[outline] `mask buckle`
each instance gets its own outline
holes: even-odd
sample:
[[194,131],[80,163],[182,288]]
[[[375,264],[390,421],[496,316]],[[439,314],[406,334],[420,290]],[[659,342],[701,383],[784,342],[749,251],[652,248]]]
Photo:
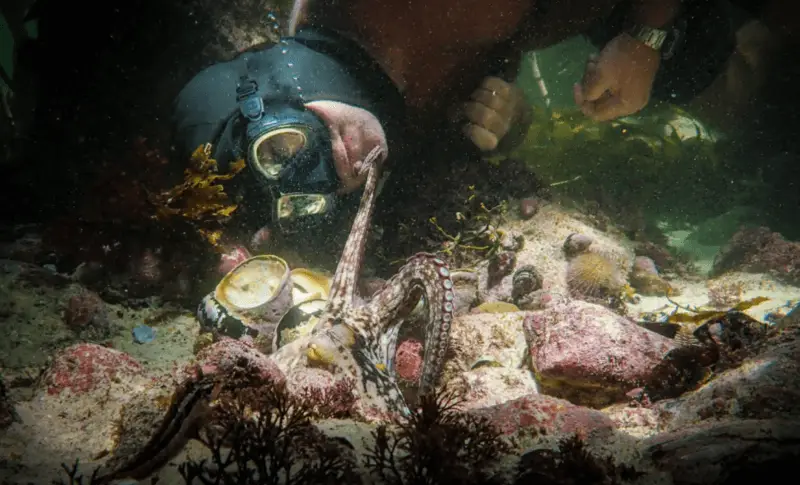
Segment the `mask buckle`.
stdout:
[[264,112],[264,104],[263,100],[258,94],[258,86],[255,81],[243,75],[236,89],[237,100],[241,114],[251,122],[259,121],[262,117]]

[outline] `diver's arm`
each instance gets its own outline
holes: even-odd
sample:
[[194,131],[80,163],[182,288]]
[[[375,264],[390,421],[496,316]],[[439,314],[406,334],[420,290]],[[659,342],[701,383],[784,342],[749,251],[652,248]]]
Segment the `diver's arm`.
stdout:
[[293,4],[288,23],[287,32],[288,36],[294,36],[298,27],[307,22],[308,12],[308,7],[310,0],[295,0]]
[[635,23],[649,27],[660,29],[670,24],[677,16],[680,10],[681,0],[637,0],[633,2],[630,16],[630,20]]

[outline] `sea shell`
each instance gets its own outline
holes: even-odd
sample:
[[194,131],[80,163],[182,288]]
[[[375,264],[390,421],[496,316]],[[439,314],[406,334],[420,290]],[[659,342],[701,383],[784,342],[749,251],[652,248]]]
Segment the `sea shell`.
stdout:
[[282,347],[302,336],[309,334],[317,324],[319,315],[322,313],[328,301],[320,298],[302,302],[294,306],[288,310],[278,324],[274,336],[272,343],[272,351],[275,352]]
[[295,305],[311,300],[327,300],[329,296],[332,280],[330,277],[321,274],[304,268],[298,268],[291,271],[292,289],[292,298]]
[[512,298],[516,301],[537,290],[542,289],[542,278],[536,269],[536,268],[531,265],[525,265],[515,271],[512,280]]
[[198,307],[197,316],[203,330],[216,332],[236,339],[244,335],[255,335],[272,332],[275,325],[292,305],[292,291],[289,267],[283,259],[273,255],[261,255],[243,261],[224,276],[213,292],[206,296]]

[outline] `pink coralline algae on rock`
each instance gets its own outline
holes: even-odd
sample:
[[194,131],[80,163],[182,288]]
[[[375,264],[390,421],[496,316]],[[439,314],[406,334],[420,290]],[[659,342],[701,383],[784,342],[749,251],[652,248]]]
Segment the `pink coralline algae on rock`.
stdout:
[[790,284],[800,284],[800,243],[788,241],[780,234],[772,231],[765,227],[745,228],[734,234],[730,241],[718,254],[714,263],[713,274],[721,274],[728,271],[761,272],[768,272]]
[[242,262],[250,258],[251,256],[250,252],[243,246],[237,246],[220,256],[220,260],[218,268],[218,272],[223,275],[228,273]]
[[667,352],[676,346],[672,340],[647,330],[601,306],[579,301],[569,301],[538,312],[532,312],[526,319],[523,326],[529,346],[533,367],[545,393],[565,398],[573,402],[598,407],[625,400],[625,393],[647,381],[655,367]]
[[651,258],[644,256],[637,256],[634,260],[632,272],[637,273],[644,273],[654,275],[659,275],[655,262]]
[[395,360],[395,366],[396,372],[399,378],[405,381],[414,382],[418,381],[422,368],[422,351],[423,347],[421,342],[413,339],[408,339],[400,343],[397,348]]
[[55,355],[52,363],[45,373],[43,381],[48,393],[52,395],[59,394],[65,390],[69,390],[73,393],[80,394],[90,392],[121,378],[141,375],[143,371],[142,365],[126,353],[93,344],[83,343],[63,349]]
[[509,435],[520,432],[531,432],[535,434],[562,435],[577,435],[583,439],[595,433],[611,432],[614,427],[613,422],[600,411],[575,405],[565,400],[550,396],[533,394],[490,407],[470,411],[471,413],[488,418],[502,434]]
[[196,359],[203,372],[211,374],[213,373],[226,374],[237,368],[245,369],[252,375],[258,375],[263,378],[276,382],[284,381],[284,376],[276,364],[268,357],[259,351],[248,342],[224,337],[217,342],[203,349],[197,354]]

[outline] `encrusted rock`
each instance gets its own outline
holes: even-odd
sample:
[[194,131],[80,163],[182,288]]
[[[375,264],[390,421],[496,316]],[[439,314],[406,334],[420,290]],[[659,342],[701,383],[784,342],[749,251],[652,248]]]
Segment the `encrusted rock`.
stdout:
[[413,382],[417,382],[422,372],[423,350],[423,343],[415,339],[406,339],[398,344],[395,359],[395,366],[397,375],[402,381]]
[[93,344],[83,343],[63,349],[54,356],[52,363],[44,374],[43,383],[49,394],[59,394],[66,390],[79,394],[93,391],[113,381],[117,381],[125,377],[131,377],[141,375],[143,371],[142,365],[126,353]]
[[672,340],[647,330],[601,306],[579,301],[569,301],[564,303],[555,304],[544,310],[530,313],[524,323],[524,330],[529,344],[532,364],[544,392],[569,399],[574,402],[594,406],[601,406],[626,399],[624,393],[648,380],[651,371],[667,352],[676,346]]
[[656,406],[672,417],[666,426],[671,430],[687,426],[701,421],[735,417],[741,419],[751,419],[794,418],[800,420],[800,373],[800,337],[798,329],[794,328],[773,337],[764,351],[742,363],[739,367],[722,372],[700,388],[677,399],[658,402]]
[[525,312],[512,312],[510,313],[477,313],[458,316],[451,328],[449,350],[444,369],[444,376],[454,376],[470,369],[473,363],[482,356],[490,356],[507,368],[517,368],[521,366],[526,352],[526,343],[522,330],[522,323],[525,316]]
[[576,405],[562,399],[545,395],[532,394],[493,406],[471,410],[470,412],[488,418],[504,435],[524,434],[572,435],[576,434],[581,437],[586,437],[595,433],[604,433],[611,432],[614,427],[613,422],[600,411]]
[[771,231],[765,227],[758,228],[745,228],[734,234],[730,241],[719,253],[715,259],[712,274],[716,275],[735,270],[758,273],[767,272],[791,284],[800,284],[800,243],[785,240],[781,234]]
[[465,400],[464,409],[479,409],[498,405],[502,403],[523,397],[538,394],[538,386],[530,371],[523,369],[511,369],[503,367],[490,367],[486,366],[465,372],[456,377],[448,383],[448,389],[458,389],[458,395]]
[[[250,374],[258,373],[262,378],[279,382],[285,377],[276,364],[268,357],[259,351],[247,341],[223,337],[217,342],[205,347],[197,353],[196,359],[202,370],[207,373],[219,373],[223,374],[231,372],[236,368],[246,368]],[[194,373],[194,367],[189,368],[190,373]]]

